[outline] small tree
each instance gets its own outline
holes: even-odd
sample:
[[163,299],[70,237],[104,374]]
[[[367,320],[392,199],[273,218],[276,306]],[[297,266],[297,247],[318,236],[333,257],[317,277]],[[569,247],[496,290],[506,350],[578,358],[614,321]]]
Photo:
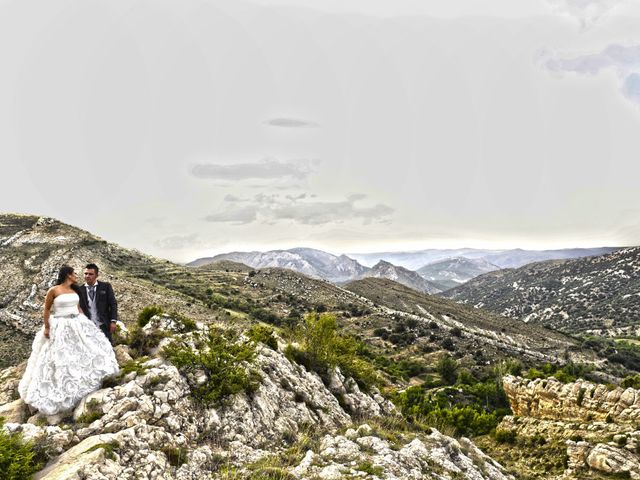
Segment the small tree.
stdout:
[[436,366],[436,372],[440,375],[444,382],[450,385],[454,384],[456,382],[458,365],[456,361],[448,355],[444,355],[438,362]]

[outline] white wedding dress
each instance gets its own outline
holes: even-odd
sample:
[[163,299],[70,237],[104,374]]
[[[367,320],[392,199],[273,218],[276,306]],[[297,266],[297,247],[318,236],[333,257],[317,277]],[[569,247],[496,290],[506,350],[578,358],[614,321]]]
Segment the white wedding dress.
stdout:
[[19,384],[18,390],[21,397],[25,402],[47,416],[72,410],[83,397],[101,387],[102,380],[106,377],[118,373],[119,369],[112,346],[102,331],[89,319],[78,311],[79,296],[75,293],[65,293],[55,297],[49,319],[50,333],[48,340],[44,335],[44,328],[37,333],[33,341],[32,350],[24,375]]

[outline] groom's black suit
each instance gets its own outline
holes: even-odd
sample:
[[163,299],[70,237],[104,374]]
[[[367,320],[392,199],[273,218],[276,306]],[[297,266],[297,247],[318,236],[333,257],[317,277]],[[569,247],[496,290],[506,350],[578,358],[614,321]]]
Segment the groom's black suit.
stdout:
[[[113,289],[110,283],[98,281],[96,287],[95,296],[96,306],[98,314],[98,321],[101,329],[111,343],[112,339],[110,329],[111,320],[117,320],[117,304]],[[87,316],[91,319],[91,313],[89,305],[88,290],[87,285],[80,286],[80,307]]]

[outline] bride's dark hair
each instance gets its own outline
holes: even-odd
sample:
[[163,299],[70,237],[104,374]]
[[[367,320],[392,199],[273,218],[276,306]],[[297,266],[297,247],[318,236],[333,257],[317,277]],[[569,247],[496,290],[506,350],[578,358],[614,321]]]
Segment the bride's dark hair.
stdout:
[[[74,269],[70,266],[64,264],[60,269],[58,273],[57,282],[56,280],[56,285],[60,285],[64,283],[70,274],[74,273]],[[76,283],[72,283],[70,286],[76,293],[80,294],[80,287]]]

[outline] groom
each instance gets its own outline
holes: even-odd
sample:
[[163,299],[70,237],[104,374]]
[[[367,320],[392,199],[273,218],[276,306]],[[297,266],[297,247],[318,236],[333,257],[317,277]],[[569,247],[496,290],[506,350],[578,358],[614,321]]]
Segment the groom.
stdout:
[[100,328],[112,344],[112,335],[116,331],[117,314],[117,304],[111,283],[97,281],[99,270],[96,264],[91,263],[86,265],[84,272],[85,285],[81,286],[80,306],[87,316]]

